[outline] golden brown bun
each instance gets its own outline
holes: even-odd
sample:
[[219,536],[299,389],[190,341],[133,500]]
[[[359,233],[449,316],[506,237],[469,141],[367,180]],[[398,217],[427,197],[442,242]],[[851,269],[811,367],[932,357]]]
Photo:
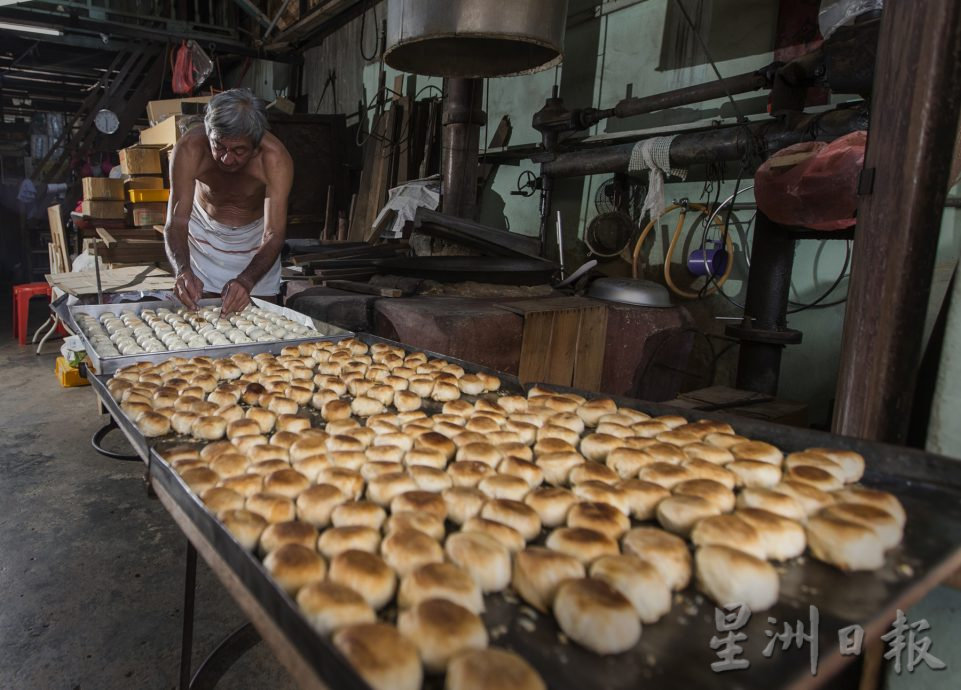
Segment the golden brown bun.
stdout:
[[396,588],[396,577],[394,572],[379,555],[359,550],[347,550],[331,559],[329,577],[330,581],[352,587],[362,596],[373,609],[378,610],[382,608],[393,598]]
[[653,457],[656,463],[672,465],[678,465],[690,458],[681,447],[661,442],[658,442],[650,445],[646,445],[643,449],[649,455]]
[[525,496],[524,503],[532,508],[538,515],[543,525],[550,528],[556,527],[566,524],[568,512],[577,501],[576,497],[567,489],[559,487],[540,487],[533,490]]
[[726,465],[735,460],[734,456],[729,450],[702,441],[685,446],[683,450],[688,457],[692,459],[704,460],[716,465]]
[[299,590],[296,598],[298,605],[308,621],[321,635],[328,635],[346,626],[376,622],[376,616],[373,610],[360,594],[348,586],[329,581],[311,583]]
[[738,487],[759,488],[770,488],[781,482],[782,474],[780,465],[764,461],[750,460],[742,460],[738,459],[725,467],[737,477],[736,483]]
[[332,511],[338,506],[350,500],[347,494],[337,487],[329,484],[322,483],[311,486],[305,490],[297,497],[296,507],[298,519],[320,528],[329,526]]
[[266,527],[260,538],[260,545],[262,553],[268,553],[288,543],[297,543],[314,550],[318,536],[317,530],[314,526],[304,522],[294,520],[272,524]]
[[306,476],[293,469],[282,469],[267,475],[264,480],[264,491],[270,493],[281,495],[294,499],[310,486],[310,482]]
[[784,465],[785,470],[798,466],[804,465],[814,467],[821,469],[835,477],[843,484],[845,480],[846,473],[842,466],[820,453],[809,451],[789,453],[785,458]]
[[852,451],[838,449],[822,448],[811,448],[807,451],[818,453],[841,466],[844,473],[843,479],[845,483],[852,483],[860,480],[864,474],[865,464],[865,460],[859,453]]
[[204,503],[213,514],[218,515],[223,511],[238,510],[243,508],[245,501],[245,497],[235,491],[228,488],[218,486],[210,488],[202,493],[201,498]]
[[806,517],[835,502],[835,495],[821,490],[804,483],[791,480],[785,480],[774,486],[773,490],[792,497],[803,507]]
[[224,526],[233,536],[241,546],[249,551],[255,550],[259,542],[260,535],[267,526],[267,521],[260,515],[244,509],[228,510],[221,513],[219,517]]
[[276,414],[260,407],[250,407],[245,414],[246,418],[255,421],[260,427],[261,433],[266,434],[271,432],[274,428],[276,421]]
[[365,526],[348,526],[344,527],[329,527],[322,532],[317,542],[317,550],[329,559],[348,550],[357,550],[377,553],[381,540],[379,531]]
[[293,502],[290,498],[263,492],[259,492],[248,497],[245,504],[245,508],[262,516],[267,522],[271,524],[293,520],[296,516],[296,510]]
[[823,491],[834,491],[843,487],[843,481],[837,474],[833,474],[822,468],[809,465],[796,465],[786,470],[784,474],[784,479],[796,481],[810,485]]
[[323,580],[326,574],[326,565],[324,560],[316,551],[299,544],[286,544],[269,553],[264,560],[264,566],[278,584],[290,595],[295,595],[299,589],[309,584]]
[[232,443],[236,446],[237,450],[246,456],[251,448],[257,445],[263,445],[269,442],[266,436],[260,433],[256,434],[242,436],[232,439]]
[[850,502],[870,505],[884,510],[892,515],[903,528],[906,521],[906,513],[899,500],[892,494],[863,487],[847,487],[832,494],[837,501]]
[[404,456],[403,460],[405,465],[409,466],[416,465],[431,467],[439,469],[444,469],[447,465],[447,459],[444,453],[436,450],[418,449],[415,448],[407,452]]
[[326,433],[319,435],[301,436],[298,440],[289,447],[288,451],[291,462],[296,462],[318,454],[324,454],[327,452],[326,441],[328,437]]
[[740,550],[759,559],[765,559],[767,554],[764,544],[758,531],[747,522],[736,515],[719,515],[706,518],[698,522],[691,532],[690,538],[695,547],[714,545],[726,546]]
[[398,618],[398,630],[417,645],[427,671],[433,673],[444,673],[451,659],[464,652],[486,648],[488,641],[487,631],[479,616],[466,608],[455,603],[444,599],[429,599],[408,610],[401,612]]
[[719,482],[708,479],[694,479],[679,484],[674,487],[673,494],[680,496],[696,496],[704,499],[713,504],[716,509],[721,513],[731,512],[735,505],[735,496],[733,491]]
[[522,535],[515,529],[505,524],[477,516],[471,518],[462,525],[462,532],[479,532],[492,537],[513,553],[524,548],[525,541]]
[[622,539],[623,553],[634,555],[650,563],[656,567],[667,585],[676,591],[686,587],[691,578],[691,555],[684,540],[659,528],[651,527],[638,527],[630,530]]
[[778,484],[774,489],[754,488],[745,488],[738,494],[737,503],[737,508],[759,508],[782,516],[786,518],[800,522],[806,521],[807,513],[802,505],[792,496],[777,489],[782,484]]
[[641,626],[638,615],[631,602],[618,591],[602,580],[584,578],[566,581],[558,587],[552,610],[559,626],[568,637],[596,654],[605,655],[622,653],[633,647],[640,640]]
[[330,522],[334,527],[365,526],[379,531],[386,520],[386,513],[383,508],[369,501],[359,501],[347,501],[335,506],[330,514]]
[[727,488],[733,490],[737,484],[737,478],[735,474],[721,466],[706,460],[696,458],[692,458],[683,462],[682,467],[690,473],[694,479],[701,479],[710,480],[721,484]]
[[616,449],[623,446],[620,438],[609,434],[591,433],[585,436],[580,440],[579,449],[585,458],[591,461],[598,462],[604,462],[610,453]]
[[545,483],[555,486],[562,486],[567,484],[571,470],[575,467],[586,462],[585,458],[575,451],[563,451],[561,452],[548,452],[536,454],[535,464],[542,470]]
[[502,498],[520,501],[529,493],[530,487],[527,482],[520,478],[512,475],[495,473],[482,479],[477,487],[490,498],[495,499]]
[[636,478],[642,468],[656,462],[655,458],[644,450],[620,446],[607,454],[605,461],[608,467],[612,470],[622,479]]
[[734,602],[744,604],[752,611],[763,611],[770,608],[777,602],[779,594],[779,582],[777,572],[769,563],[741,551],[724,546],[708,545],[696,549],[696,567],[698,588],[709,597],[720,607]]
[[421,511],[402,511],[393,513],[386,523],[385,528],[385,535],[397,530],[414,529],[421,531],[437,541],[442,541],[445,535],[445,526],[443,521],[434,514]]
[[381,475],[371,479],[367,486],[366,495],[368,499],[381,506],[387,507],[395,497],[407,492],[419,490],[416,483],[411,476],[406,473],[401,472]]
[[659,461],[641,468],[638,474],[639,479],[660,485],[668,489],[672,489],[682,482],[690,480],[695,478],[692,472],[679,465]]
[[218,454],[211,462],[209,466],[223,478],[235,477],[246,473],[249,465],[249,461],[246,456],[238,452],[226,452]]
[[253,473],[247,473],[236,476],[223,479],[219,486],[230,489],[238,493],[246,499],[252,495],[262,491],[263,481],[263,476]]
[[774,513],[756,508],[744,508],[739,510],[734,514],[751,525],[759,534],[765,549],[767,559],[783,561],[802,555],[806,546],[805,530],[799,523]]
[[467,571],[452,563],[436,562],[422,565],[413,570],[402,578],[398,592],[398,605],[402,608],[409,608],[429,599],[436,598],[445,599],[461,605],[477,615],[484,611],[483,597],[479,586]]
[[443,491],[442,496],[446,504],[448,517],[455,524],[462,525],[471,518],[479,515],[484,504],[488,500],[485,494],[478,489],[472,487],[454,486]]
[[671,590],[664,581],[659,572],[653,565],[633,556],[612,555],[602,557],[593,562],[590,569],[591,578],[603,581],[619,592],[630,601],[642,623],[654,623],[670,610],[673,596]]
[[819,514],[829,517],[845,520],[863,525],[873,530],[878,537],[884,549],[892,549],[901,542],[903,534],[902,526],[895,517],[881,508],[861,503],[848,503],[840,502],[827,507]]
[[530,541],[537,537],[541,529],[541,523],[539,515],[534,509],[519,501],[508,499],[494,499],[489,501],[483,506],[480,515],[483,518],[504,524],[516,530],[526,541]]
[[476,487],[486,477],[494,474],[495,470],[490,466],[480,462],[472,461],[460,461],[452,463],[448,466],[447,471],[451,478],[455,487]]
[[335,467],[328,467],[319,469],[316,479],[316,483],[327,483],[338,487],[351,498],[355,499],[359,498],[364,489],[365,483],[363,478],[359,472],[345,468]]
[[182,479],[195,494],[200,495],[208,489],[217,485],[221,479],[220,475],[216,472],[208,467],[200,467],[184,471],[181,475]]
[[638,520],[652,520],[656,515],[657,505],[663,500],[671,495],[669,490],[657,484],[639,479],[628,479],[620,481],[616,486],[623,496],[624,504],[628,510],[628,514]]
[[400,577],[405,576],[420,566],[432,563],[441,563],[444,559],[443,550],[438,542],[421,531],[409,528],[396,530],[385,537],[381,545],[381,555]]
[[547,538],[544,544],[549,548],[573,556],[586,565],[592,561],[604,555],[615,555],[620,552],[616,541],[605,534],[592,529],[580,527],[564,527],[555,529]]
[[657,504],[657,518],[660,525],[669,531],[686,537],[698,521],[707,517],[720,514],[721,512],[714,503],[699,496],[689,495],[673,495]]
[[368,623],[341,628],[333,637],[333,643],[369,686],[375,690],[420,690],[423,679],[421,663],[416,646],[392,626],[382,623]]
[[497,540],[485,534],[469,532],[450,534],[445,543],[445,552],[451,561],[465,570],[474,580],[483,592],[501,591],[507,587],[511,578],[511,553]]
[[136,424],[141,433],[148,438],[160,437],[169,434],[171,430],[170,420],[165,416],[156,412],[148,411],[140,415],[136,420]]
[[392,513],[407,511],[422,511],[433,514],[442,521],[447,517],[447,508],[443,498],[439,494],[418,490],[414,490],[399,494],[393,498],[390,504],[390,509]]
[[268,443],[254,446],[248,450],[249,459],[254,463],[270,460],[281,460],[289,464],[289,453],[288,449],[281,446],[270,444]]
[[731,446],[729,449],[734,456],[736,461],[751,461],[762,462],[775,465],[781,465],[783,458],[783,454],[779,449],[771,444],[759,441],[749,441]]
[[577,559],[570,555],[546,548],[534,546],[526,548],[515,555],[512,579],[512,586],[522,599],[535,608],[543,612],[550,611],[558,587],[563,581],[585,577],[585,566]]
[[630,527],[630,522],[626,514],[607,503],[600,502],[582,501],[572,506],[567,515],[567,526],[575,528],[586,528],[597,531],[615,540],[621,537]]
[[514,653],[498,649],[463,652],[452,659],[448,666],[445,690],[500,690],[507,687],[513,690],[546,690],[546,685],[535,670],[523,659]]

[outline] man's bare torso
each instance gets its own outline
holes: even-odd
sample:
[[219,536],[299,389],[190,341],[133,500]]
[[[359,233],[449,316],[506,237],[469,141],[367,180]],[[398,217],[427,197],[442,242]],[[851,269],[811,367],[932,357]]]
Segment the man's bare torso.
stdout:
[[203,127],[196,127],[185,134],[179,143],[180,148],[191,157],[197,157],[196,178],[194,199],[214,220],[232,227],[244,226],[262,218],[264,214],[264,203],[267,186],[267,172],[273,159],[285,152],[282,143],[269,132],[264,135],[258,151],[243,168],[235,172],[224,171],[217,164],[210,151],[210,144]]

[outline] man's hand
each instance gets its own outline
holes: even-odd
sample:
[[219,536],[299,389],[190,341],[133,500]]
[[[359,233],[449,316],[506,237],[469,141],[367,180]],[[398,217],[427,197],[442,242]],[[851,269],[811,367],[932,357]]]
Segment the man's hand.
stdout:
[[242,311],[250,302],[250,289],[238,278],[229,281],[225,284],[221,294],[222,298],[221,314],[227,314]]
[[190,309],[198,309],[197,302],[201,299],[203,292],[203,284],[190,270],[184,270],[177,274],[174,289],[174,295],[185,305]]

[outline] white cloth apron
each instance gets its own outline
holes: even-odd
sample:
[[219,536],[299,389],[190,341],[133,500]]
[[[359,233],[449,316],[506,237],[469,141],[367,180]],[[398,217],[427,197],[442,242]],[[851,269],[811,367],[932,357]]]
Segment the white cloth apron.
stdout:
[[[264,223],[263,217],[249,224],[238,227],[232,227],[214,220],[195,200],[188,226],[188,237],[191,269],[203,283],[205,292],[221,293],[225,283],[237,277],[249,264],[263,243]],[[281,269],[279,255],[274,264],[252,290],[250,295],[271,297],[279,294]]]

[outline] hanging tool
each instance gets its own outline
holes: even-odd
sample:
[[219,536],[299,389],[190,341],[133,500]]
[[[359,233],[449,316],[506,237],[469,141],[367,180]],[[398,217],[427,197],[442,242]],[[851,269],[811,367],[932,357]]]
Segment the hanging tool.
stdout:
[[562,231],[562,222],[561,211],[556,211],[556,223],[555,221],[558,254],[558,263],[560,267],[560,273],[562,280],[564,277],[565,270],[564,261],[563,236]]

